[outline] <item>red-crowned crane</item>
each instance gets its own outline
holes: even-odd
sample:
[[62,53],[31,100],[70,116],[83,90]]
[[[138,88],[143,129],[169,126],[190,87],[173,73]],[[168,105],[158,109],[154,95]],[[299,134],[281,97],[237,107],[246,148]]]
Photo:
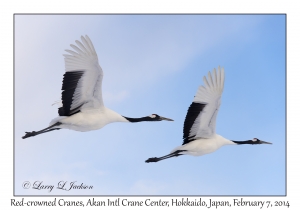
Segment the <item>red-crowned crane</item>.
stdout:
[[82,132],[100,129],[107,124],[114,122],[133,122],[131,123],[146,121],[160,121],[164,120],[169,121],[174,121],[171,119],[163,117],[156,114],[152,114],[149,116],[138,118],[131,118],[122,116],[104,106],[102,96],[102,86],[103,72],[98,62],[98,58],[96,52],[92,43],[88,36],[81,36],[81,42],[76,39],[77,46],[70,44],[74,51],[70,50],[66,50],[69,54],[65,55],[65,71],[62,87],[62,106],[58,110],[59,117],[52,120],[49,127],[39,131],[26,132],[25,136],[22,137],[23,139],[34,136],[54,130],[65,129],[69,129]]
[[215,132],[217,114],[221,104],[221,96],[223,91],[225,75],[224,74],[224,69],[219,67],[217,72],[214,68],[212,76],[209,71],[207,78],[204,76],[203,80],[205,85],[199,87],[193,101],[188,110],[184,124],[183,133],[183,143],[181,146],[177,147],[170,152],[170,154],[160,157],[155,157],[147,159],[145,162],[155,162],[169,158],[184,155],[201,156],[215,151],[224,145],[259,144],[271,144],[271,143],[263,141],[257,138],[253,138],[252,140],[238,141],[229,140],[219,135]]

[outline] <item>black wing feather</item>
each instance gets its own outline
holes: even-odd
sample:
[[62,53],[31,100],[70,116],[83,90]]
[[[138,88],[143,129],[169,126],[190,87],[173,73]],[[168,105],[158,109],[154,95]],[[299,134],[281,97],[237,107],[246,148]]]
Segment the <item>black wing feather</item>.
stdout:
[[183,145],[188,143],[194,140],[195,140],[194,136],[189,136],[190,132],[190,131],[196,119],[199,115],[202,110],[203,110],[206,105],[207,104],[193,102],[190,106],[187,113],[184,124],[183,133]]
[[69,71],[64,74],[63,82],[62,87],[63,92],[62,93],[62,100],[63,106],[58,109],[59,116],[70,116],[79,112],[81,110],[79,110],[82,105],[71,110],[72,100],[73,102],[73,96],[77,86],[78,82],[82,76],[84,72],[85,71]]

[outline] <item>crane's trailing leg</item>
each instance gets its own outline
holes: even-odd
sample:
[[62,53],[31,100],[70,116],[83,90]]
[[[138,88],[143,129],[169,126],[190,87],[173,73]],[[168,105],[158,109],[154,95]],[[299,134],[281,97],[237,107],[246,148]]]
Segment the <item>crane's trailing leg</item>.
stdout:
[[44,133],[55,130],[58,130],[62,128],[52,128],[54,127],[63,124],[59,122],[56,123],[44,129],[39,131],[25,132],[26,133],[25,136],[22,137],[23,139],[34,136]]
[[178,153],[182,152],[186,150],[178,150],[174,152],[164,156],[158,158],[156,157],[150,158],[145,161],[146,163],[153,162],[157,162],[168,158],[175,157],[182,155],[184,154],[180,154]]

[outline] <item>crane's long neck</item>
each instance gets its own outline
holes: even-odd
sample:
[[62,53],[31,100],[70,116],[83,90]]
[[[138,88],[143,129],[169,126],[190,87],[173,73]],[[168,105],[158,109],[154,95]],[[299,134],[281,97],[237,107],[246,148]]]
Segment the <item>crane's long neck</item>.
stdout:
[[107,123],[116,122],[129,122],[133,123],[137,122],[152,121],[160,121],[164,120],[169,121],[174,121],[171,119],[160,116],[156,114],[151,114],[153,115],[137,118],[133,118],[122,116],[114,111],[107,108],[106,109],[105,107],[104,112],[109,120],[111,120]]
[[239,145],[244,144],[253,144],[251,145],[258,144],[272,144],[272,143],[260,140],[256,138],[252,140],[240,141],[233,141],[233,140],[231,141]]
[[233,140],[231,141],[237,144],[255,144],[252,140],[242,141],[233,141]]
[[151,121],[155,121],[155,119],[148,116],[139,118],[132,118],[123,116],[124,118],[130,122],[135,123],[136,122]]

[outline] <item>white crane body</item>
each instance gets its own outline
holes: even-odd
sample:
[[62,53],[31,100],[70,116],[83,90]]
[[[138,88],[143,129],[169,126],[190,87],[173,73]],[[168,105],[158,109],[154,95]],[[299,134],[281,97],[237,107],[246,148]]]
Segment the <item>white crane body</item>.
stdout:
[[203,138],[192,141],[190,143],[179,146],[172,150],[170,153],[172,153],[178,150],[185,150],[180,153],[181,154],[196,156],[200,156],[208,154],[214,152],[220,148],[225,145],[235,145],[237,144],[217,134],[214,134],[212,138]]
[[54,119],[50,122],[50,126],[58,122],[63,123],[58,127],[61,128],[70,129],[72,130],[84,132],[101,129],[101,128],[110,123],[117,122],[130,122],[127,120],[119,114],[112,110],[105,107],[101,107],[103,108],[96,109],[90,110],[92,109],[86,110],[85,110],[69,117],[58,117]]

